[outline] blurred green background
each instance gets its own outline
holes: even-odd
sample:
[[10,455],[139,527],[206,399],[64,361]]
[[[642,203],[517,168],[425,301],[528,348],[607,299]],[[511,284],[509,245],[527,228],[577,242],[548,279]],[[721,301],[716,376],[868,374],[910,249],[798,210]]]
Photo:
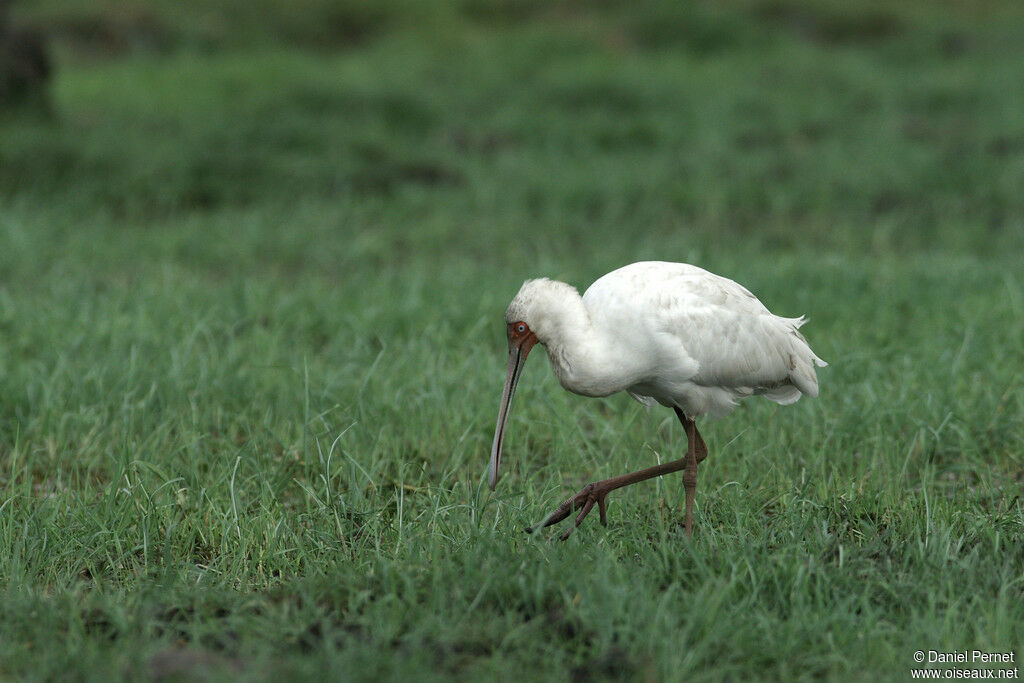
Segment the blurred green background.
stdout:
[[[292,220],[288,234],[338,236],[316,252],[333,259],[389,257],[406,247],[449,248],[456,237],[465,256],[514,258],[525,249],[623,248],[628,245],[744,245],[880,251],[945,247],[984,252],[1020,246],[1024,169],[1019,4],[1003,2],[932,3],[737,1],[723,2],[539,2],[532,0],[397,2],[155,2],[41,0],[13,5],[13,17],[45,31],[59,65],[50,88],[52,119],[40,123],[5,122],[0,187],[9,210],[34,214],[54,199],[78,221],[111,220],[124,227],[178,225],[182,218],[329,205],[333,221]],[[358,223],[360,231],[343,231],[342,223]]]
[[[667,0],[293,0],[19,0],[0,13],[0,547],[0,676],[36,678],[508,678],[678,680],[905,678],[916,648],[1011,650],[1024,642],[1024,459],[1024,4],[1009,1]],[[520,533],[583,484],[676,456],[686,441],[668,411],[647,412],[623,397],[592,401],[565,394],[539,359],[527,367],[508,434],[505,475],[495,495],[482,485],[504,366],[503,309],[524,278],[550,275],[581,287],[623,263],[649,258],[692,262],[742,282],[779,315],[808,314],[807,338],[825,360],[821,398],[784,409],[751,400],[731,418],[702,427],[713,454],[701,470],[693,544],[678,529],[681,482],[670,478],[611,497],[608,529],[590,520],[563,546]]]

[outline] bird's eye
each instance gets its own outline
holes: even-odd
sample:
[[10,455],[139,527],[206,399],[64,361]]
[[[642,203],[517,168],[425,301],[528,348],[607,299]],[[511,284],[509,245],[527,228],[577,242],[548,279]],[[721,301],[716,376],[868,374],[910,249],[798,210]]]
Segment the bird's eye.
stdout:
[[523,323],[518,323],[515,327],[516,332],[520,334],[524,333],[527,329],[525,324]]

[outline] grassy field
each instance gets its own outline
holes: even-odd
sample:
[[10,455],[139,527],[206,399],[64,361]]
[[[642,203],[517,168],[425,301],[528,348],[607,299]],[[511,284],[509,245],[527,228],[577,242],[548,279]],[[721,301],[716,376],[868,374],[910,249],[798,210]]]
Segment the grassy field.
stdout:
[[[723,3],[479,1],[303,3],[198,3],[44,0],[14,4],[15,17],[46,28],[58,59],[47,112],[0,113],[0,548],[0,678],[209,678],[594,680],[907,679],[916,649],[1024,651],[1024,48],[1024,13],[1015,2],[911,3],[732,0]],[[596,402],[563,392],[540,356],[529,362],[513,409],[500,486],[491,494],[484,477],[505,366],[504,307],[526,277],[548,275],[582,287],[617,265],[650,258],[691,262],[741,281],[779,315],[808,314],[807,337],[830,366],[819,372],[821,396],[784,409],[759,399],[702,428],[712,454],[700,470],[694,539],[681,532],[682,477],[667,477],[612,494],[607,529],[591,518],[564,544],[522,532],[585,483],[681,456],[686,437],[668,409],[647,410],[623,395]]]

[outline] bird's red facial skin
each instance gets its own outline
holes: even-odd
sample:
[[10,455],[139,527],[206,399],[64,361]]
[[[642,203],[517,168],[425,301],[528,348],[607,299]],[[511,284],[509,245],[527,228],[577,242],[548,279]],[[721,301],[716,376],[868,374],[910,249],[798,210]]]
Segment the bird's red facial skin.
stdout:
[[538,339],[526,323],[520,321],[507,324],[507,334],[510,346],[521,347],[523,352],[528,352],[530,348],[537,343]]

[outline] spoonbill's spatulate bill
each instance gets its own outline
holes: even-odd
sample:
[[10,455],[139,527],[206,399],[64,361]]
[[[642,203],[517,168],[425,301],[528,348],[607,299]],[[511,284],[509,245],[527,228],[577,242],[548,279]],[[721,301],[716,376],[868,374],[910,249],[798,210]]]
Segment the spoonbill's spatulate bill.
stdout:
[[564,541],[597,504],[602,524],[606,523],[605,497],[617,488],[683,469],[686,534],[692,534],[697,465],[707,456],[707,449],[694,421],[696,417],[729,413],[740,399],[756,394],[783,405],[797,401],[801,395],[818,396],[815,366],[825,366],[798,330],[805,319],[776,317],[744,286],[689,264],[645,261],[620,268],[595,281],[582,296],[569,284],[542,278],[526,281],[506,310],[509,362],[490,459],[490,486],[496,487],[510,405],[529,351],[538,343],[545,347],[552,368],[564,388],[582,396],[603,397],[623,390],[646,405],[660,404],[674,409],[688,437],[688,453],[679,460],[589,484],[550,514],[542,526],[558,523],[579,509],[574,525],[561,536]]

